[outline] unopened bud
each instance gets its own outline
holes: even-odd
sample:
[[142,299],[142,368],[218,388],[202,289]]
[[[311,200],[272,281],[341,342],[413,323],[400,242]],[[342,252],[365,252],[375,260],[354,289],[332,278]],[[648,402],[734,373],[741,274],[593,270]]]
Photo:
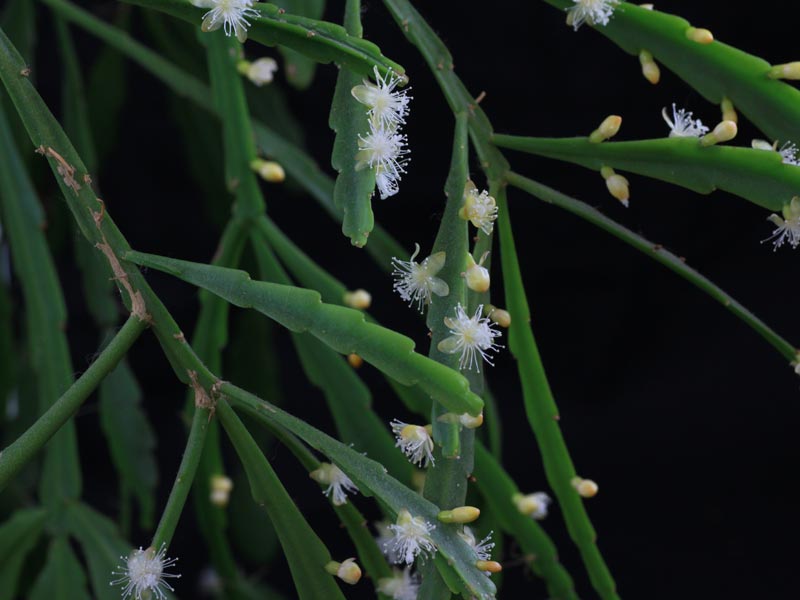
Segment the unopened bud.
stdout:
[[364,310],[370,307],[371,303],[371,294],[363,289],[356,289],[358,290],[346,292],[343,299],[345,305],[355,309]]
[[459,414],[448,412],[437,417],[437,421],[449,424],[457,424],[469,429],[474,429],[482,425],[484,419],[482,413],[477,416],[473,416],[468,413]]
[[275,72],[279,68],[277,63],[273,58],[265,57],[252,62],[244,60],[240,61],[237,65],[237,70],[248,78],[253,83],[257,86],[262,86],[273,81]]
[[738,131],[737,124],[732,121],[722,121],[715,127],[713,131],[707,134],[700,139],[700,144],[703,146],[708,146],[732,140],[736,137]]
[[751,148],[768,151],[777,151],[777,141],[771,144],[768,141],[760,139],[752,139],[751,142]]
[[483,571],[490,573],[497,573],[502,571],[502,565],[495,561],[490,561],[480,560],[475,562],[475,566],[478,570]]
[[603,166],[600,171],[606,182],[607,188],[611,195],[621,202],[626,207],[628,207],[630,194],[628,180],[623,176],[616,174],[612,168],[607,166]]
[[460,424],[467,429],[475,429],[479,427],[483,424],[484,418],[483,413],[481,413],[477,416],[475,416],[465,413],[459,416],[459,420]]
[[622,121],[621,116],[615,115],[610,115],[601,123],[599,127],[590,134],[589,141],[593,143],[599,143],[608,139],[609,139],[617,134],[620,128]]
[[318,483],[325,485],[331,484],[331,479],[332,463],[320,463],[320,467],[310,472],[309,473],[309,477]]
[[484,313],[491,321],[504,328],[508,328],[511,323],[511,316],[509,312],[503,309],[500,309],[492,305],[488,305],[484,307]]
[[711,44],[714,40],[713,34],[707,29],[701,28],[689,27],[686,31],[686,35],[687,39],[700,44]]
[[267,161],[257,158],[250,162],[251,169],[258,173],[261,178],[268,182],[275,183],[279,183],[285,181],[285,172],[282,166],[278,163],[274,161]]
[[467,266],[466,270],[463,274],[468,288],[479,293],[486,292],[490,286],[490,275],[488,270],[482,265],[488,255],[487,251],[481,258],[477,264],[471,254],[467,253]]
[[649,51],[645,50],[641,50],[639,56],[643,75],[653,85],[657,84],[660,80],[660,69]]
[[574,477],[571,481],[571,483],[581,497],[590,498],[596,495],[599,490],[598,484],[592,480],[579,477]]
[[438,520],[444,523],[457,523],[461,524],[473,522],[480,516],[480,511],[478,508],[470,506],[463,506],[448,510],[440,511],[437,516]]
[[773,66],[768,73],[768,77],[772,79],[783,79],[796,80],[800,79],[800,61],[797,61],[789,63],[783,64]]
[[233,483],[231,479],[223,475],[215,475],[210,478],[210,502],[217,507],[224,508],[229,504],[230,494],[233,488]]
[[341,563],[335,561],[331,561],[325,565],[326,572],[339,578],[346,583],[354,586],[361,579],[362,573],[360,568],[354,558],[350,558]]
[[356,368],[360,368],[363,364],[363,359],[357,353],[352,353],[347,356],[347,360],[351,367]]
[[721,106],[722,118],[723,121],[731,121],[738,124],[738,115],[730,99],[724,97],[721,102]]

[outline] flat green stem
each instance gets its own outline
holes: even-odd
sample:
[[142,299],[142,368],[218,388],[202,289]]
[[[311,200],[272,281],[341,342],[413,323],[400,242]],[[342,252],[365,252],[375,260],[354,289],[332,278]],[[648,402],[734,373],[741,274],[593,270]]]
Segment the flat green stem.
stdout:
[[579,549],[595,590],[605,600],[614,600],[618,598],[614,581],[595,543],[596,535],[581,498],[571,484],[576,473],[558,423],[558,411],[542,363],[530,324],[530,314],[515,248],[505,190],[501,188],[497,193],[499,235],[501,244],[501,261],[506,299],[512,320],[509,330],[509,348],[517,360],[518,372],[521,381],[526,413],[541,453],[548,482],[556,495],[571,537]]
[[660,245],[646,239],[607,217],[594,208],[585,203],[570,197],[547,186],[513,172],[509,172],[506,177],[507,182],[541,200],[559,207],[602,229],[657,261],[696,286],[725,307],[750,327],[770,344],[789,361],[796,361],[798,350],[761,320],[723,290],[694,269],[687,265],[685,261]]
[[0,453],[0,491],[4,488],[9,481],[50,439],[73,415],[109,372],[113,370],[146,327],[146,323],[131,315],[109,344],[87,370],[31,427],[9,446]]

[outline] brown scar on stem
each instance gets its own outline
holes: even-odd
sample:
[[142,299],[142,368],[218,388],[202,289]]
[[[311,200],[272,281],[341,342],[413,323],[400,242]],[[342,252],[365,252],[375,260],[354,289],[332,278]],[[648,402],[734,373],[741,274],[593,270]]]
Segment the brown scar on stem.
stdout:
[[108,243],[101,229],[101,224],[105,214],[105,204],[101,199],[95,198],[100,204],[101,210],[97,212],[90,210],[94,222],[101,235],[103,241],[96,244],[95,247],[103,253],[108,261],[112,270],[115,280],[119,282],[128,294],[131,304],[131,313],[141,321],[152,323],[152,318],[147,312],[146,304],[141,292],[134,290],[129,280],[128,274],[124,270],[110,245]]
[[51,147],[45,147],[41,144],[36,150],[36,152],[47,157],[53,158],[57,163],[57,172],[62,178],[65,184],[77,194],[81,187],[74,177],[76,169],[71,165],[56,151]]
[[29,77],[32,71],[30,67],[28,66],[27,66],[20,70],[20,75],[24,77]]
[[186,343],[186,341],[183,331],[176,332],[178,333],[173,334],[173,338],[174,338],[182,343]]
[[190,381],[190,386],[194,392],[194,403],[196,408],[203,409],[207,409],[209,412],[209,422],[214,415],[216,408],[216,402],[203,387],[198,380],[197,372],[193,370],[186,370]]
[[227,382],[221,379],[217,379],[215,383],[212,385],[211,392],[212,397],[215,399],[219,398],[222,395],[221,390],[222,386]]

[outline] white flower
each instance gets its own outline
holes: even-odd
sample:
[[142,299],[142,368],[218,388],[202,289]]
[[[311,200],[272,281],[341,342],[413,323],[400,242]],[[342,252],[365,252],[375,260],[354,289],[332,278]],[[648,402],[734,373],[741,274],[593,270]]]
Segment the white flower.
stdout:
[[492,233],[494,221],[497,217],[497,208],[495,199],[489,195],[487,191],[479,191],[476,187],[473,182],[468,180],[464,192],[464,203],[459,212],[460,217],[471,222],[475,227],[481,229],[487,236]]
[[433,293],[441,297],[449,295],[449,288],[446,282],[435,276],[444,266],[446,258],[445,252],[438,252],[428,257],[420,263],[414,261],[420,250],[419,244],[415,244],[415,251],[408,262],[392,257],[394,283],[392,288],[398,292],[403,300],[410,304],[417,302],[418,311],[422,312],[423,305],[431,303]]
[[782,158],[782,163],[800,167],[800,161],[798,161],[797,156],[798,148],[794,143],[787,141],[781,147],[778,151]]
[[416,464],[421,467],[435,464],[433,454],[434,445],[430,430],[430,426],[426,427],[408,424],[395,419],[390,424],[393,432],[397,439],[396,446],[401,448],[402,452],[408,457],[411,463]]
[[668,137],[699,137],[706,134],[710,129],[703,125],[701,121],[692,119],[692,113],[683,109],[677,109],[674,102],[672,108],[673,119],[669,118],[666,107],[662,109],[662,116],[665,121],[670,127],[670,132]]
[[763,241],[773,241],[773,246],[776,251],[787,240],[794,250],[800,245],[800,196],[794,196],[789,204],[785,205],[782,210],[783,218],[776,214],[772,214],[767,219],[777,226],[772,235]]
[[470,527],[465,526],[462,532],[458,532],[459,537],[471,547],[475,553],[477,560],[486,561],[491,560],[491,552],[495,546],[495,542],[491,542],[492,532],[487,536],[478,542],[474,533]]
[[321,463],[319,468],[310,473],[310,477],[319,483],[328,486],[322,493],[329,497],[333,494],[333,505],[340,506],[347,503],[347,493],[354,493],[359,491],[357,487],[348,476],[335,465],[330,463]]
[[201,27],[203,32],[209,32],[224,27],[224,31],[227,36],[235,35],[240,42],[244,43],[247,38],[247,28],[251,25],[247,18],[256,18],[260,16],[259,12],[252,8],[253,0],[189,0],[194,6],[211,9],[204,16]]
[[394,534],[390,528],[390,524],[384,521],[374,522],[374,524],[378,534],[375,539],[376,543],[385,556],[389,563],[394,564],[401,562],[401,558],[390,543],[394,539]]
[[788,141],[783,144],[779,150],[777,147],[777,140],[771,144],[765,140],[759,139],[752,139],[751,144],[752,148],[762,150],[777,152],[781,157],[784,164],[795,166],[800,166],[800,161],[797,157],[798,147],[792,142]]
[[495,351],[502,346],[494,343],[494,338],[499,337],[502,333],[492,328],[492,322],[487,318],[481,317],[483,305],[479,305],[472,317],[468,317],[460,303],[455,307],[456,318],[445,317],[444,321],[452,335],[439,342],[438,348],[441,352],[453,354],[457,352],[461,353],[459,365],[460,370],[470,369],[474,366],[477,372],[481,372],[477,354],[490,365],[494,365],[488,356],[487,351]]
[[419,578],[410,572],[412,567],[408,566],[401,570],[393,568],[393,576],[390,578],[382,578],[378,580],[378,591],[392,598],[392,600],[417,600],[420,585]]
[[436,527],[421,517],[413,517],[407,509],[402,509],[398,514],[396,523],[389,526],[394,535],[386,544],[392,547],[401,561],[411,565],[418,555],[429,556],[436,552],[436,547],[429,534]]
[[382,200],[397,193],[398,189],[398,182],[405,171],[405,167],[409,159],[405,157],[409,152],[406,147],[407,138],[396,129],[381,123],[377,124],[370,120],[370,132],[365,136],[359,135],[358,145],[360,149],[356,156],[356,169],[362,169],[367,166],[376,170],[376,183]]
[[607,25],[619,1],[620,0],[573,0],[575,6],[568,9],[567,24],[572,26],[576,32],[582,24],[587,23],[591,25]]
[[247,68],[246,75],[251,82],[260,87],[273,81],[274,77],[274,73],[278,70],[278,64],[272,57],[263,57],[247,64]]
[[118,579],[111,581],[111,586],[118,585],[124,586],[122,590],[122,598],[132,598],[136,600],[148,600],[152,598],[159,600],[166,599],[165,590],[175,591],[166,580],[170,578],[180,578],[179,574],[164,573],[164,570],[174,565],[178,559],[165,558],[166,546],[162,544],[161,549],[157,552],[152,548],[134,550],[127,558],[120,556],[122,563],[119,567],[122,571],[114,571],[111,575],[119,575]]
[[363,85],[359,85],[352,88],[351,93],[358,101],[368,107],[368,115],[379,125],[394,128],[405,122],[405,118],[409,112],[409,101],[413,98],[408,95],[408,89],[397,91],[396,87],[404,81],[390,70],[384,78],[376,67],[374,67],[375,84],[368,80],[363,80]]
[[518,510],[523,514],[538,520],[544,519],[548,513],[548,507],[552,500],[545,492],[537,492],[523,496],[517,493],[512,499]]

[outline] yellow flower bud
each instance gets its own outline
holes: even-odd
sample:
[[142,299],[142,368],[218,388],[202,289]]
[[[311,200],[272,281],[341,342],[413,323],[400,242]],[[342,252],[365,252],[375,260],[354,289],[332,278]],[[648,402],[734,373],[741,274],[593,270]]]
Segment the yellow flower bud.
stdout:
[[481,293],[487,291],[490,286],[490,275],[488,270],[482,265],[488,255],[487,251],[481,258],[477,264],[471,254],[467,253],[467,266],[466,270],[463,274],[468,288],[474,291]]
[[613,169],[607,166],[603,166],[600,171],[606,182],[607,188],[611,195],[617,199],[627,208],[629,204],[629,185],[628,180],[624,177],[615,173]]
[[701,146],[710,146],[719,143],[729,141],[735,138],[738,132],[738,128],[736,123],[732,121],[722,121],[715,127],[713,131],[707,134],[700,139]]
[[331,561],[325,565],[326,572],[339,578],[347,584],[354,585],[360,581],[362,574],[361,570],[354,558],[349,558],[341,563],[335,561]]
[[509,312],[503,309],[500,309],[492,305],[487,305],[484,309],[484,313],[491,321],[504,328],[510,327],[511,321],[511,316]]
[[768,73],[768,77],[772,79],[781,79],[796,80],[800,79],[800,61],[797,61],[789,63],[783,64],[773,66]]
[[467,413],[460,415],[459,420],[460,424],[467,429],[475,429],[479,427],[483,424],[484,418],[483,413],[481,413],[477,416],[473,416]]
[[497,573],[502,571],[502,565],[495,561],[490,561],[480,560],[475,563],[476,568],[479,570],[491,573]]
[[440,511],[437,516],[438,519],[444,523],[457,523],[461,524],[473,522],[480,516],[480,511],[478,508],[471,506],[463,506],[448,510]]
[[210,502],[217,507],[223,508],[227,506],[229,502],[230,494],[233,488],[233,483],[231,479],[223,475],[215,475],[210,478]]
[[639,56],[643,75],[653,85],[657,84],[660,80],[660,69],[649,51],[645,50],[641,50]]
[[369,308],[371,304],[371,294],[363,289],[356,289],[358,290],[346,292],[343,299],[345,305],[351,308],[362,310]]
[[588,479],[584,479],[576,476],[572,479],[571,483],[581,497],[590,498],[596,495],[599,490],[598,484],[592,480]]
[[597,129],[590,134],[589,141],[593,143],[598,143],[611,138],[617,134],[620,128],[622,121],[621,116],[615,115],[610,115],[603,121]]
[[692,41],[704,45],[712,43],[714,40],[713,34],[708,29],[689,27],[686,31],[686,38]]
[[285,181],[285,172],[283,168],[279,163],[272,161],[267,161],[257,158],[250,162],[251,169],[258,173],[259,176],[265,181],[273,183],[279,183]]

